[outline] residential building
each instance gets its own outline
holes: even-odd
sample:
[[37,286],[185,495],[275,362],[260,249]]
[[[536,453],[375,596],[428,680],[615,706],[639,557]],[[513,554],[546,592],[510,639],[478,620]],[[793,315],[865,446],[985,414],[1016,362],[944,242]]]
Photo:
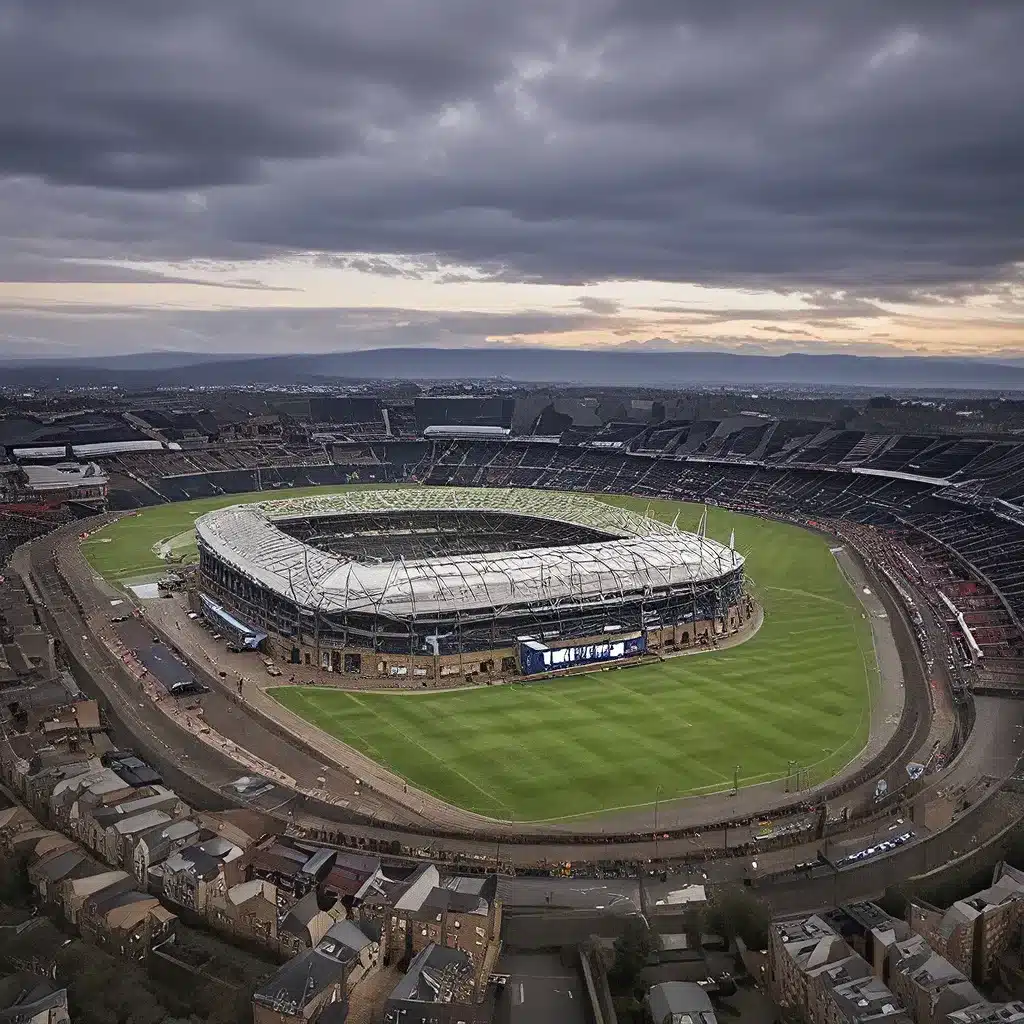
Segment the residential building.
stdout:
[[31,863],[35,863],[44,858],[54,854],[77,848],[78,844],[66,836],[56,832],[52,832],[47,836],[37,841],[28,859]]
[[187,846],[200,842],[200,828],[192,818],[183,818],[170,823],[150,829],[136,836],[131,854],[131,867],[125,862],[125,870],[131,870],[140,886],[147,889],[150,879],[149,872],[150,868],[163,862],[169,857]]
[[869,972],[843,981],[843,972],[834,972],[836,984],[822,986],[819,997],[812,1011],[811,1020],[816,1024],[911,1024],[912,1018],[881,979],[876,977]]
[[889,948],[897,941],[908,938],[912,933],[906,922],[892,917],[871,902],[860,901],[843,905],[821,914],[827,922],[853,950],[868,962],[874,975],[884,979]]
[[36,892],[42,905],[58,908],[63,912],[63,886],[65,881],[92,874],[99,870],[99,866],[87,854],[81,847],[76,846],[70,849],[52,853],[28,864],[28,876],[30,884]]
[[72,925],[77,925],[81,907],[88,898],[98,893],[115,889],[122,892],[132,888],[132,879],[126,872],[118,870],[105,870],[98,868],[91,874],[84,874],[79,877],[67,878],[60,884],[61,906],[64,918]]
[[776,920],[772,922],[769,935],[769,962],[771,986],[775,1000],[784,1007],[806,1015],[810,1004],[809,971],[846,959],[851,953],[850,948],[820,915],[815,914]]
[[333,866],[321,885],[324,891],[340,900],[347,906],[353,905],[355,896],[367,881],[380,870],[381,865],[379,857],[339,849]]
[[276,951],[279,947],[278,936],[278,923],[279,913],[277,888],[272,882],[257,878],[229,887],[224,894],[219,894],[207,900],[207,920],[210,925],[230,935],[259,943]]
[[129,751],[118,751],[109,752],[103,756],[102,761],[104,765],[112,770],[130,786],[137,788],[159,785],[162,781],[160,774],[135,754]]
[[9,836],[6,841],[0,849],[0,856],[21,865],[26,864],[40,842],[56,843],[61,837],[59,833],[41,826],[23,830]]
[[66,989],[58,986],[49,979],[26,971],[0,978],[0,1024],[70,1024]]
[[136,837],[155,828],[164,828],[172,823],[170,816],[162,810],[148,810],[132,816],[121,818],[105,829],[98,852],[108,864],[123,866],[134,873],[134,842]]
[[289,961],[253,995],[253,1024],[289,1024],[293,1022],[315,1022],[326,1008],[345,999],[346,994],[359,979],[378,965],[379,946],[368,938],[350,920],[336,923],[313,948],[304,951]]
[[80,911],[78,924],[81,934],[92,942],[121,957],[139,960],[144,959],[153,947],[171,936],[177,919],[175,915],[161,905],[158,899],[133,888],[121,890],[115,885],[84,900]]
[[912,1015],[917,1024],[942,1024],[948,1013],[983,1001],[983,997],[963,973],[932,949],[921,935],[914,935],[893,945],[889,952],[888,984],[894,994]]
[[282,952],[288,955],[294,955],[317,944],[327,933],[332,926],[345,916],[343,907],[330,897],[321,897],[314,887],[281,915],[277,926],[278,938]]
[[248,850],[246,856],[247,867],[252,876],[273,882],[281,893],[298,900],[307,894],[309,887],[301,872],[313,855],[307,850],[299,848],[288,836],[270,835]]
[[39,823],[36,818],[19,804],[0,810],[0,855],[9,855],[15,844],[15,837],[23,832],[39,830]]
[[485,1024],[490,1018],[489,1008],[478,1003],[477,981],[471,960],[464,952],[431,944],[417,954],[406,973],[385,1002],[383,1024]]
[[208,899],[225,893],[229,887],[241,881],[241,864],[242,850],[225,839],[218,836],[199,844],[186,847],[169,857],[161,864],[150,868],[150,879],[157,885],[165,898],[183,908],[205,916]]
[[1005,1003],[994,1003],[983,1001],[952,1012],[946,1018],[948,1024],[1024,1024],[1024,1002],[1020,1001]]
[[163,811],[171,821],[188,815],[189,809],[174,792],[163,786],[156,786],[134,791],[132,799],[109,806],[104,806],[83,812],[77,831],[79,841],[105,858],[105,841],[107,830],[118,822],[148,811]]
[[992,886],[964,900],[958,900],[944,912],[923,902],[912,902],[909,913],[909,924],[914,931],[922,935],[933,949],[945,958],[976,984],[984,984],[994,976],[998,960],[1018,938],[1024,918],[1024,874],[1001,861],[994,870]]
[[75,806],[90,790],[93,798],[87,801],[89,806],[100,806],[110,801],[104,799],[109,793],[115,797],[114,802],[129,795],[131,791],[118,776],[103,767],[99,758],[89,758],[86,770],[66,775],[56,783],[49,797],[49,819],[55,826],[67,832],[74,832],[73,816],[77,817],[85,803]]
[[388,936],[389,950],[394,950],[394,957],[402,949],[416,954],[431,943],[463,951],[468,955],[479,978],[489,953],[499,940],[502,913],[501,905],[496,899],[497,875],[448,878],[443,884],[432,887],[418,906],[396,907],[389,919],[390,927]]

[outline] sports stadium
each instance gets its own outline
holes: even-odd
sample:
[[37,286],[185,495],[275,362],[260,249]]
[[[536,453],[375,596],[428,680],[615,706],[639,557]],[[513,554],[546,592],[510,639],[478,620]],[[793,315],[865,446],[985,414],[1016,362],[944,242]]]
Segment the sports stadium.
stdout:
[[[995,791],[985,780],[1005,776],[1019,717],[1011,713],[1024,656],[1018,617],[1021,592],[1015,473],[1024,446],[1005,442],[840,430],[813,421],[754,418],[607,425],[587,432],[511,434],[509,424],[437,427],[438,409],[417,399],[320,409],[307,428],[292,421],[278,439],[238,440],[184,450],[154,439],[95,454],[109,480],[108,513],[50,537],[39,555],[38,586],[71,618],[69,648],[96,640],[143,673],[164,716],[179,706],[161,697],[159,649],[172,654],[172,668],[207,687],[190,707],[189,772],[204,764],[196,742],[267,780],[265,796],[237,797],[220,776],[219,799],[243,800],[320,834],[465,851],[495,841],[525,847],[519,857],[600,862],[620,856],[709,857],[717,850],[796,848],[814,839],[877,828],[880,817],[895,812],[938,835]],[[127,601],[135,617],[115,625],[109,606]],[[460,399],[446,419],[460,424],[470,399]],[[181,577],[178,590],[155,593],[165,575]]]
[[238,505],[207,513],[196,521],[200,589],[287,661],[335,672],[418,677],[500,673],[527,675],[637,657],[648,651],[683,648],[738,631],[754,611],[744,594],[743,555],[703,535],[585,496],[507,489],[405,488],[361,491]]

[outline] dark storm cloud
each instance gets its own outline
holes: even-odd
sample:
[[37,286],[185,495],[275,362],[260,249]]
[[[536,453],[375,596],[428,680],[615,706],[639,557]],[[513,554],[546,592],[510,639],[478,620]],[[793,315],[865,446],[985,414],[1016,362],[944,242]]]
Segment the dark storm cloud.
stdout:
[[340,254],[356,270],[415,276],[393,253],[426,267],[456,263],[480,269],[496,279],[585,284],[596,280],[650,278],[763,288],[836,287],[857,295],[945,296],[1003,276],[1024,254],[1024,139],[1019,110],[1024,91],[1024,5],[1015,0],[879,0],[823,4],[818,0],[526,0],[504,5],[465,0],[342,0],[139,3],[132,0],[7,0],[0,13],[0,177],[0,239],[4,248],[38,254],[238,258],[294,251]]

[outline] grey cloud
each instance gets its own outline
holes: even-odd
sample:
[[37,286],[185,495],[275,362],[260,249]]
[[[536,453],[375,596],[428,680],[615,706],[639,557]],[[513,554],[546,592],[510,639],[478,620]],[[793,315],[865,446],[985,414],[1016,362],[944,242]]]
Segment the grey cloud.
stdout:
[[269,353],[286,348],[294,352],[339,352],[390,346],[429,346],[441,343],[449,347],[482,345],[491,337],[536,336],[574,330],[603,329],[604,318],[590,313],[559,314],[534,311],[506,314],[466,313],[425,313],[417,310],[344,308],[183,312],[144,307],[129,312],[119,307],[99,305],[55,308],[23,304],[20,308],[0,308],[0,357],[90,354],[100,350],[115,353],[138,351],[140,330],[145,332],[145,349],[188,352]]
[[577,300],[578,304],[583,308],[593,313],[612,314],[618,312],[620,305],[617,301],[608,299],[586,296],[580,296]]
[[46,258],[36,255],[5,255],[0,252],[0,282],[136,284],[182,284],[238,290],[288,292],[295,289],[279,286],[270,286],[257,279],[218,280],[215,284],[192,277],[161,273],[137,267],[123,267],[107,262],[89,262],[71,259]]
[[1024,94],[1024,5],[1006,0],[868,0],[855,4],[822,4],[813,0],[524,0],[514,3],[324,0],[229,0],[151,5],[118,0],[9,0],[0,12],[0,91],[19,100],[0,109],[0,249],[37,256],[235,259],[307,250],[372,273],[416,276],[416,267],[469,266],[497,281],[587,282],[644,278],[757,288],[843,290],[843,303],[821,301],[830,316],[877,316],[863,298],[955,301],[1003,276],[1024,256],[1024,137],[1019,128],[1019,97]]

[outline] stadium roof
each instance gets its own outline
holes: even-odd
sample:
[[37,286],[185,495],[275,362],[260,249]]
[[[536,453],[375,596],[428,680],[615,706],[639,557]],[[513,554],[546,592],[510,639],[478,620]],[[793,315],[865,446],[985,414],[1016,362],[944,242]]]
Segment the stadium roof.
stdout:
[[63,463],[56,465],[38,466],[30,465],[22,467],[27,476],[29,487],[35,491],[54,491],[86,486],[98,487],[108,484],[107,474],[95,463]]
[[[204,547],[254,581],[307,607],[333,612],[349,609],[398,619],[498,607],[611,601],[630,594],[709,581],[725,575],[744,563],[741,555],[714,541],[591,497],[548,492],[497,489],[428,487],[354,491],[303,498],[237,505],[205,514],[196,521],[197,538]],[[276,527],[275,522],[352,513],[408,510],[511,513],[584,525],[611,535],[608,540],[565,546],[447,556],[370,564],[337,556],[301,542]]]

